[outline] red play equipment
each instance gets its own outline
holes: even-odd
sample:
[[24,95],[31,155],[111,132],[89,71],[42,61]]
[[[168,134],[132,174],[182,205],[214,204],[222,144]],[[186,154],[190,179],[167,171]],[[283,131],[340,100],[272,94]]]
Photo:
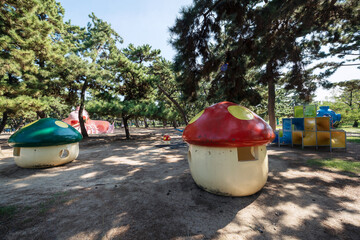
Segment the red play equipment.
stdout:
[[[83,118],[85,122],[85,127],[87,131],[88,135],[89,134],[113,133],[114,131],[114,124],[110,124],[108,121],[96,120],[91,120],[87,111],[84,108],[83,113]],[[70,125],[80,132],[81,132],[80,127],[79,119],[78,117],[79,111],[79,107],[77,107],[76,110],[71,112],[69,116],[65,119],[62,120]]]
[[163,137],[163,141],[170,141],[171,139],[172,138],[168,135],[164,135]]

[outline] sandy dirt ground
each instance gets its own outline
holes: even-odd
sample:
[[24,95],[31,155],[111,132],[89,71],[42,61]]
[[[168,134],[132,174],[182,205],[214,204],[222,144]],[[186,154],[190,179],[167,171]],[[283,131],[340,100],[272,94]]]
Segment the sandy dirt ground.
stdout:
[[[139,129],[131,128],[132,140],[125,140],[122,130],[108,136],[95,136],[80,143],[80,156],[74,161],[62,166],[44,169],[23,169],[16,166],[12,157],[12,149],[4,144],[8,135],[1,135],[2,151],[0,158],[0,207],[5,211],[0,216],[0,239],[318,239],[360,239],[360,176],[327,169],[308,167],[305,160],[334,157],[341,158],[350,161],[360,161],[360,144],[349,143],[347,151],[339,150],[331,153],[326,149],[316,150],[312,148],[302,150],[298,148],[269,146],[269,176],[267,184],[260,192],[248,197],[226,197],[214,195],[198,188],[192,179],[187,162],[187,145],[182,142],[180,133],[172,129]],[[171,146],[162,146],[161,137],[166,133],[172,136]]]

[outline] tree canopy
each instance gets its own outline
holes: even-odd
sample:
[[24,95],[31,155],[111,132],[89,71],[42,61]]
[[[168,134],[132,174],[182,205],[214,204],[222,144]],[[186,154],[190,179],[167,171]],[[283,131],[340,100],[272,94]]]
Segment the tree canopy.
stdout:
[[[329,37],[335,27],[339,31],[349,31],[350,27],[354,35],[358,36],[358,28],[351,25],[359,22],[358,13],[352,14],[359,9],[359,1],[330,1],[326,0],[316,1],[312,0],[304,1],[284,1],[278,0],[264,1],[204,0],[195,0],[191,6],[182,10],[181,15],[171,29],[172,37],[171,43],[177,51],[175,62],[176,69],[182,73],[178,78],[184,92],[189,99],[194,101],[198,95],[199,85],[203,80],[211,83],[208,96],[209,100],[218,99],[233,101],[253,105],[261,104],[261,97],[255,86],[259,84],[268,85],[268,106],[270,123],[274,129],[275,122],[275,83],[282,84],[285,89],[295,89],[301,98],[310,101],[310,96],[316,89],[317,83],[323,86],[330,86],[325,77],[333,72],[329,71],[318,76],[313,73],[314,68],[309,66],[315,58],[319,59],[329,55],[322,54],[321,47],[330,44],[337,46],[337,51],[344,49],[355,50],[359,40],[350,36],[350,40],[343,40]],[[254,71],[257,73],[255,78],[248,75]],[[331,54],[337,52],[332,48]]]
[[35,114],[42,115],[44,110],[49,109],[54,106],[53,102],[62,102],[59,98],[57,82],[54,78],[52,68],[64,62],[64,50],[59,43],[59,36],[63,29],[63,8],[53,0],[48,1],[36,0],[30,0],[28,1],[10,1],[2,2],[0,12],[0,41],[1,45],[0,58],[0,108],[3,114],[0,129],[1,132],[8,117],[31,117]]
[[[290,115],[294,104],[312,101],[317,86],[332,87],[327,78],[341,67],[359,65],[359,48],[360,4],[359,0],[308,0],[304,1],[260,0],[194,0],[192,5],[182,9],[174,25],[170,28],[171,42],[177,52],[174,61],[168,61],[161,56],[161,51],[147,44],[137,46],[131,43],[126,47],[122,46],[123,40],[110,24],[91,13],[87,26],[78,26],[64,20],[64,8],[54,0],[37,0],[19,1],[1,1],[0,14],[0,133],[7,124],[15,128],[26,122],[45,117],[64,118],[74,107],[79,106],[79,118],[82,134],[87,137],[82,113],[85,108],[96,118],[104,118],[123,122],[126,139],[130,138],[129,124],[134,120],[137,126],[140,118],[147,128],[149,119],[160,121],[165,127],[170,121],[175,128],[180,123],[187,124],[189,119],[209,105],[225,100],[243,104],[270,121],[271,127],[275,127],[275,118]],[[358,80],[337,83],[342,92],[336,99],[347,112],[347,116],[356,124],[359,118]],[[335,62],[328,58],[334,56],[343,60]]]

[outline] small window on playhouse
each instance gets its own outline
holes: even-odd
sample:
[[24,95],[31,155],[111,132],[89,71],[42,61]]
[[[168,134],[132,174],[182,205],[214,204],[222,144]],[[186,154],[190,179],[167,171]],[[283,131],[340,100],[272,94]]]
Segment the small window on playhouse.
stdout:
[[62,149],[59,153],[60,158],[65,158],[69,156],[69,151],[66,149]]
[[257,151],[258,151],[258,147],[238,147],[237,149],[237,153],[238,161],[245,161],[258,160],[258,156]]
[[15,147],[13,151],[13,155],[16,156],[20,156],[20,149],[22,148],[18,147]]

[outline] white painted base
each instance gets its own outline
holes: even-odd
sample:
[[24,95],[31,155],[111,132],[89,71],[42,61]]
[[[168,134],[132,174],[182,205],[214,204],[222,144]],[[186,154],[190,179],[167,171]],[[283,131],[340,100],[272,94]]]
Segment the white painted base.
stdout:
[[[253,194],[259,191],[266,184],[268,173],[268,159],[266,147],[265,145],[256,147],[240,148],[209,147],[189,145],[188,160],[192,176],[197,185],[198,185],[205,190],[218,195],[239,196],[245,196]],[[256,160],[245,160],[252,158]]]
[[79,143],[73,143],[71,144],[61,145],[57,146],[43,147],[15,147],[13,152],[15,162],[19,167],[26,168],[43,168],[57,166],[73,161],[78,156],[79,152]]
[[162,141],[163,145],[171,145],[171,141]]

